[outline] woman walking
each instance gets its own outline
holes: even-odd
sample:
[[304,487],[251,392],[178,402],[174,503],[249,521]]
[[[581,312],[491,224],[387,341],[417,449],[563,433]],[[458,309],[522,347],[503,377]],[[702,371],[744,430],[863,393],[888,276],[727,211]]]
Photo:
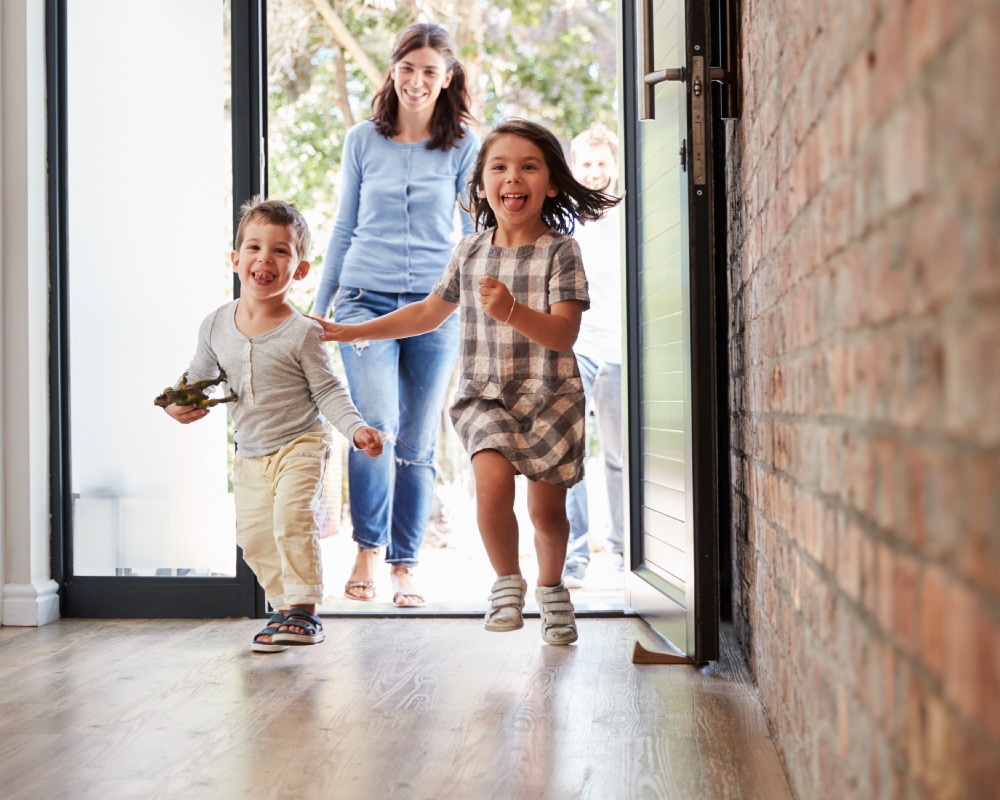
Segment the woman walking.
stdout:
[[[349,130],[344,144],[338,214],[329,243],[313,313],[325,318],[333,301],[335,321],[357,325],[426,298],[452,255],[455,209],[479,150],[479,139],[465,124],[471,121],[465,73],[455,56],[456,44],[440,26],[421,22],[408,27],[398,36],[386,81],[373,102],[373,116]],[[411,578],[430,513],[436,475],[434,459],[437,428],[458,349],[459,321],[455,315],[438,329],[420,336],[344,345],[341,351],[352,399],[370,425],[387,434],[386,451],[389,457],[375,460],[352,448],[349,457],[350,503],[354,534],[359,553],[344,593],[352,600],[373,600],[375,595],[373,578],[381,546],[387,546],[386,561],[391,565],[394,603],[405,607],[425,604]],[[462,234],[472,233],[472,218],[462,213]]]

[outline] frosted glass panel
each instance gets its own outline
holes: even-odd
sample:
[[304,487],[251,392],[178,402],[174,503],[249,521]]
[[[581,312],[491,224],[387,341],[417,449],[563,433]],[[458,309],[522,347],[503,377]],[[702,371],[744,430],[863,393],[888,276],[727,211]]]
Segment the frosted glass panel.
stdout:
[[232,273],[227,267],[231,236],[229,95],[226,5],[204,0],[105,0],[67,3],[68,99],[68,201],[71,446],[74,515],[73,561],[76,575],[235,575],[235,519],[228,481],[227,411],[218,406],[200,422],[182,427],[153,404],[153,397],[181,375],[194,352],[200,321],[231,295]]

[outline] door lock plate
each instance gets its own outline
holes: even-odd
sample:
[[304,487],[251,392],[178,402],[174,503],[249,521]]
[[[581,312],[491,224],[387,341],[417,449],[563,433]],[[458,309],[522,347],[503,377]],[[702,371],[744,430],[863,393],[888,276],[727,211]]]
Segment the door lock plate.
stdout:
[[695,185],[705,185],[707,181],[706,156],[705,94],[702,90],[705,80],[705,60],[703,56],[696,56],[692,59],[691,74],[692,93],[691,102],[691,168]]

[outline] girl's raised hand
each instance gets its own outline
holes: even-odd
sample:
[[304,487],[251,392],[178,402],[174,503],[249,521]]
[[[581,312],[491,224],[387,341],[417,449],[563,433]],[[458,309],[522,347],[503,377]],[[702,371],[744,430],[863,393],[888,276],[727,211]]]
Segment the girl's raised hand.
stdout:
[[323,330],[320,339],[325,342],[333,341],[340,342],[349,342],[353,341],[354,337],[352,330],[355,326],[351,325],[346,325],[330,321],[311,314],[307,317],[317,322],[322,326]]
[[479,300],[482,308],[487,315],[501,322],[507,321],[514,306],[514,299],[510,292],[504,284],[496,279],[488,276],[479,279],[480,291],[480,296]]
[[357,430],[354,435],[354,443],[357,448],[363,450],[369,457],[377,457],[382,453],[383,447],[383,442],[382,437],[379,431],[372,427],[365,426]]

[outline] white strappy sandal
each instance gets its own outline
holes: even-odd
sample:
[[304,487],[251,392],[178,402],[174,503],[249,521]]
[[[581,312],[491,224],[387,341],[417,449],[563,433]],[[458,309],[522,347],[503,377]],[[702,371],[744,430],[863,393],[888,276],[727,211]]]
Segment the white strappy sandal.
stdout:
[[522,613],[527,586],[526,582],[519,573],[505,576],[499,576],[492,588],[489,599],[490,607],[485,616],[485,630],[499,632],[517,630],[524,626]]
[[543,641],[551,645],[567,645],[577,641],[578,637],[573,606],[569,591],[561,581],[558,585],[550,587],[538,586],[534,592],[540,612]]

